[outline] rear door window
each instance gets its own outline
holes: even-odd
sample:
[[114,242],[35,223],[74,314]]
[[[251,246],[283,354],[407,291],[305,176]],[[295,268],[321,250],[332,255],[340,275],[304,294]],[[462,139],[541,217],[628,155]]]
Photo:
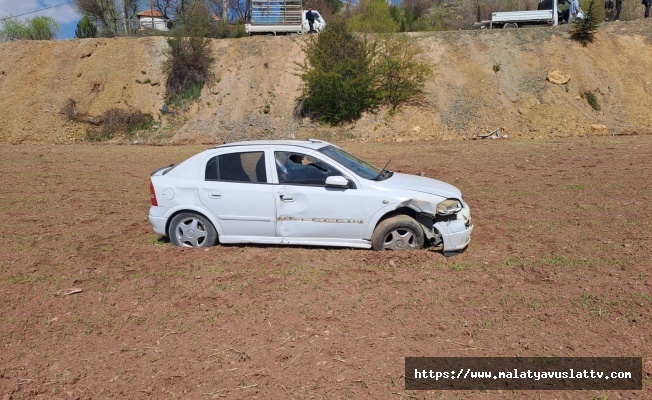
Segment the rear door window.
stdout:
[[239,152],[223,154],[213,157],[207,162],[205,170],[205,180],[210,181],[237,182],[246,183],[267,183],[267,178],[265,160],[265,156],[263,151],[256,151],[254,152]]

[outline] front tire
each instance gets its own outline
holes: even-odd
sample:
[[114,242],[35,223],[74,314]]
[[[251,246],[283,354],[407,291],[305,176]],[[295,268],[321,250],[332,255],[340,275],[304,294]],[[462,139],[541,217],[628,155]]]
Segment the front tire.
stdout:
[[214,245],[217,240],[217,233],[211,222],[201,215],[193,213],[180,213],[171,219],[168,231],[168,235],[172,244],[183,247],[209,247]]
[[387,219],[378,224],[372,236],[372,249],[376,251],[421,249],[424,245],[424,235],[422,227],[412,218],[406,215],[399,215]]

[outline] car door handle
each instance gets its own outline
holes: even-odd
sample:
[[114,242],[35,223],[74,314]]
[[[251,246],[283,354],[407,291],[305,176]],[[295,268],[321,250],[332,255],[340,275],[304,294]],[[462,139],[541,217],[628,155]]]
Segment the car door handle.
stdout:
[[222,196],[220,192],[209,192],[209,197],[215,199],[221,199]]
[[293,196],[291,195],[280,195],[280,199],[285,202],[293,202],[294,200]]

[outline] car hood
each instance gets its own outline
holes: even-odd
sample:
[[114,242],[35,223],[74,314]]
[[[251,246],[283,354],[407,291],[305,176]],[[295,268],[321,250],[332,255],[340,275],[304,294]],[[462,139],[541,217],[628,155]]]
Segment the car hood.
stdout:
[[452,198],[461,199],[461,191],[453,185],[435,179],[414,175],[410,175],[399,173],[394,173],[391,177],[383,181],[376,182],[378,185],[382,187],[402,189],[405,190],[409,190],[441,196],[447,198]]

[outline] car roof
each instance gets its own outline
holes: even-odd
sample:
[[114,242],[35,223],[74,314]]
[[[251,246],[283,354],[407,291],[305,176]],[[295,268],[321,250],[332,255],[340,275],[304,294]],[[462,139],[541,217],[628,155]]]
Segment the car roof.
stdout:
[[242,141],[238,142],[228,143],[215,147],[215,149],[219,149],[223,148],[243,146],[274,146],[285,145],[302,147],[316,150],[324,147],[332,145],[332,144],[328,142],[315,139],[309,139],[305,140],[268,140],[246,141]]

